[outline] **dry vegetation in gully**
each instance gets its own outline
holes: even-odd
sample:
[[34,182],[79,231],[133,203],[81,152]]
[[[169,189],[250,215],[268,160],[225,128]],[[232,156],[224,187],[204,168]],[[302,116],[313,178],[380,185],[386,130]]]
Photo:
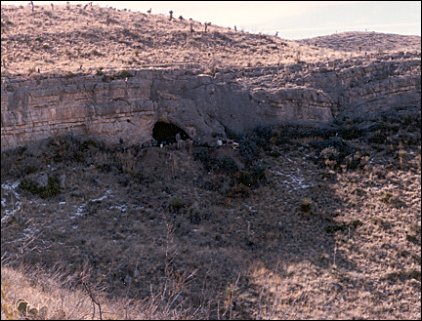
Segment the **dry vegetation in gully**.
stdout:
[[[294,126],[260,127],[251,132],[231,137],[233,143],[215,147],[193,144],[150,147],[108,145],[96,140],[72,137],[53,137],[37,144],[1,153],[1,319],[8,319],[421,319],[421,113],[415,110],[384,111],[377,120],[338,118],[333,125],[318,127]],[[420,56],[420,38],[372,33],[347,33],[299,41],[287,41],[275,36],[252,34],[237,30],[208,25],[177,15],[170,22],[168,16],[122,11],[94,6],[37,6],[1,7],[1,76],[15,77],[42,74],[99,73],[108,69],[155,68],[174,66],[202,68],[208,74],[222,68],[240,68],[315,63],[331,64],[353,59],[363,61],[399,53]]]

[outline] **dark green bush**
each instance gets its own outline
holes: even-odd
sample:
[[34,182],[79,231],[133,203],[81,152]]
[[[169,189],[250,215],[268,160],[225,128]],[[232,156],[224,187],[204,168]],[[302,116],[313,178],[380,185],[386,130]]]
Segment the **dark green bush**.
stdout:
[[217,159],[213,162],[213,168],[214,170],[223,172],[228,173],[228,174],[235,173],[239,170],[238,166],[234,160],[230,157],[225,156]]
[[339,134],[342,138],[347,139],[355,139],[360,137],[364,134],[363,130],[359,129],[357,126],[351,125],[349,126],[341,127],[339,130]]
[[265,166],[260,162],[258,162],[248,167],[248,169],[243,171],[239,173],[238,179],[238,183],[239,183],[252,188],[256,187],[262,182],[265,180]]
[[246,164],[249,164],[258,159],[260,152],[260,151],[255,141],[251,140],[246,137],[240,141],[239,148],[239,152]]
[[187,206],[187,204],[181,199],[177,197],[175,197],[170,201],[169,208],[170,211],[175,213],[179,212],[179,211]]
[[46,198],[50,198],[56,196],[61,192],[58,178],[54,177],[49,177],[47,186],[44,187],[31,180],[24,179],[20,184],[20,188],[33,194],[45,199]]
[[208,149],[208,148],[203,147],[205,148],[199,148],[194,150],[193,153],[193,157],[195,161],[200,161],[204,166],[207,171],[211,170],[212,166],[211,156]]

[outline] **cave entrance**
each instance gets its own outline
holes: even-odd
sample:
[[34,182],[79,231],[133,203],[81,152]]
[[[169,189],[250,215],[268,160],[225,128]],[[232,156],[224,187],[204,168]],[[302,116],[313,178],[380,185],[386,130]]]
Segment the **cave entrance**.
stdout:
[[189,137],[185,131],[176,125],[160,121],[154,125],[153,132],[153,137],[158,143],[159,144],[171,144],[176,143],[176,138],[177,134],[179,134],[181,139],[185,140],[189,138]]

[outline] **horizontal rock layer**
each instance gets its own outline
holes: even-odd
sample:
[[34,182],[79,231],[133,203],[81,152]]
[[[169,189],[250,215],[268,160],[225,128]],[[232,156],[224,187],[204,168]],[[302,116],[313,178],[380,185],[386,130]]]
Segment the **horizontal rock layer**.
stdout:
[[288,122],[304,122],[331,123],[337,115],[343,114],[361,116],[367,113],[374,113],[392,108],[420,106],[421,83],[420,78],[420,57],[403,61],[376,61],[366,65],[323,66],[319,65],[309,66],[297,65],[285,67],[222,71],[213,76],[182,70],[134,70],[131,75],[114,77],[95,75],[52,76],[36,79],[2,79],[1,92],[1,149],[5,150],[57,135],[71,134],[97,138],[112,143],[142,144],[151,140],[154,124],[158,121],[170,122],[185,130],[191,138],[198,142],[210,142],[217,137],[225,137],[228,131],[240,133],[260,125],[273,125]]

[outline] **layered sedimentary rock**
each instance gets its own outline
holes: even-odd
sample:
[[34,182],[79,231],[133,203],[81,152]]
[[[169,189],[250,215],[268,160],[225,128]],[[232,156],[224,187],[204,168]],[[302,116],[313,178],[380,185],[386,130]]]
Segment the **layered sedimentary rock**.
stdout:
[[392,108],[420,106],[421,83],[420,78],[420,56],[407,59],[374,61],[367,64],[352,63],[333,66],[317,65],[297,65],[245,70],[226,70],[211,76],[192,71],[180,70],[140,70],[112,77],[100,75],[47,76],[36,79],[2,79],[1,92],[1,149],[5,150],[53,136],[71,134],[97,138],[113,143],[142,144],[151,141],[154,124],[159,121],[169,122],[178,126],[197,142],[210,142],[217,137],[225,137],[228,131],[240,133],[260,125],[270,125],[293,122],[331,123],[338,114],[362,115]]

